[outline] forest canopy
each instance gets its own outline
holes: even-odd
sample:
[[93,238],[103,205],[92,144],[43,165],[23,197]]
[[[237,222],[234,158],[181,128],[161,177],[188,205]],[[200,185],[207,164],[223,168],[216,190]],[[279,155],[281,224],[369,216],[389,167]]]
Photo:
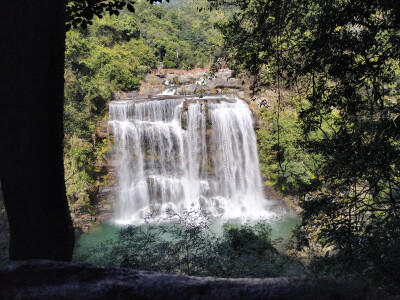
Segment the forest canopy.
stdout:
[[[315,259],[312,265],[317,273],[364,278],[375,284],[397,285],[400,279],[399,267],[400,230],[400,8],[396,1],[359,1],[355,0],[337,1],[217,1],[209,1],[216,7],[227,5],[238,7],[232,18],[221,23],[220,27],[224,36],[225,48],[229,49],[232,67],[243,69],[256,76],[255,86],[260,89],[267,87],[276,90],[278,94],[269,134],[276,138],[275,143],[269,140],[263,150],[270,154],[265,163],[267,169],[277,171],[273,176],[280,178],[281,185],[293,188],[290,182],[297,182],[297,191],[303,198],[300,202],[302,223],[297,230],[297,249],[313,248],[316,243],[325,249],[322,256]],[[294,108],[298,112],[297,123],[298,133],[287,132],[287,110],[284,106],[289,101],[295,101]],[[302,161],[304,173],[301,177],[292,172],[293,157]],[[296,138],[288,143],[288,135]],[[307,163],[310,155],[314,162]],[[283,97],[281,91],[289,91]]]

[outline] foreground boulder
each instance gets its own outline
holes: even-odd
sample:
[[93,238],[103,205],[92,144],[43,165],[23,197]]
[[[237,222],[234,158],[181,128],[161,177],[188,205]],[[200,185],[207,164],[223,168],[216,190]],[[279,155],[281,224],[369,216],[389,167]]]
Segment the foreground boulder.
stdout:
[[143,271],[101,267],[72,263],[34,260],[34,261],[11,262],[0,267],[0,299],[137,299],[162,300],[197,299],[246,299],[250,300],[257,299],[310,299],[314,300],[321,299],[327,300],[332,299],[376,299],[377,297],[361,287],[348,283],[336,281],[332,279],[289,278],[241,279],[226,279],[206,277],[205,278],[174,275],[169,275]]

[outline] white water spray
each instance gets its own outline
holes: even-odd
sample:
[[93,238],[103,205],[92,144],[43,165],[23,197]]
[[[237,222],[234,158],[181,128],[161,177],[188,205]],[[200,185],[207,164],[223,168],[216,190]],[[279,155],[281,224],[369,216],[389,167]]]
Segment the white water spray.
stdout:
[[176,91],[176,88],[168,88],[166,89],[159,94],[157,95],[175,95]]
[[251,113],[245,102],[235,99],[212,98],[198,99],[189,97],[185,99],[150,100],[145,102],[136,101],[113,101],[110,105],[110,123],[113,128],[116,145],[117,177],[119,188],[116,222],[125,224],[141,222],[148,212],[156,211],[162,216],[168,207],[179,212],[195,203],[213,215],[229,218],[266,216],[268,203],[263,197],[256,142]]

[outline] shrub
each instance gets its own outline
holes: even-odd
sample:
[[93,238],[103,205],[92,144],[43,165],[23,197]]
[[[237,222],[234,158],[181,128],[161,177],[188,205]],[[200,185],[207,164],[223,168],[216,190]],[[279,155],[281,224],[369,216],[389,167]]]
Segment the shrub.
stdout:
[[176,67],[176,64],[173,62],[169,60],[165,60],[164,59],[163,64],[166,68],[171,69]]
[[198,210],[193,207],[179,214],[172,210],[167,210],[166,222],[150,222],[152,215],[147,218],[145,225],[122,228],[119,233],[117,239],[108,241],[93,249],[94,256],[84,259],[87,262],[110,266],[156,271],[166,273],[176,273],[199,276],[238,277],[255,277],[278,276],[285,273],[289,259],[284,255],[279,253],[274,246],[277,240],[271,240],[271,229],[268,224],[261,222],[254,225],[233,225],[225,224],[222,236],[218,236],[209,229],[210,221],[204,211]]

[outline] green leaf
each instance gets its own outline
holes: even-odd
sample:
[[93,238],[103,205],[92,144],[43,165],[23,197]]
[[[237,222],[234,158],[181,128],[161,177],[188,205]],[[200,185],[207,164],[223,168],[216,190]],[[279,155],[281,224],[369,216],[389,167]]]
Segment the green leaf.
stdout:
[[127,4],[127,8],[130,12],[134,13],[135,11],[135,9],[133,5],[131,4]]

